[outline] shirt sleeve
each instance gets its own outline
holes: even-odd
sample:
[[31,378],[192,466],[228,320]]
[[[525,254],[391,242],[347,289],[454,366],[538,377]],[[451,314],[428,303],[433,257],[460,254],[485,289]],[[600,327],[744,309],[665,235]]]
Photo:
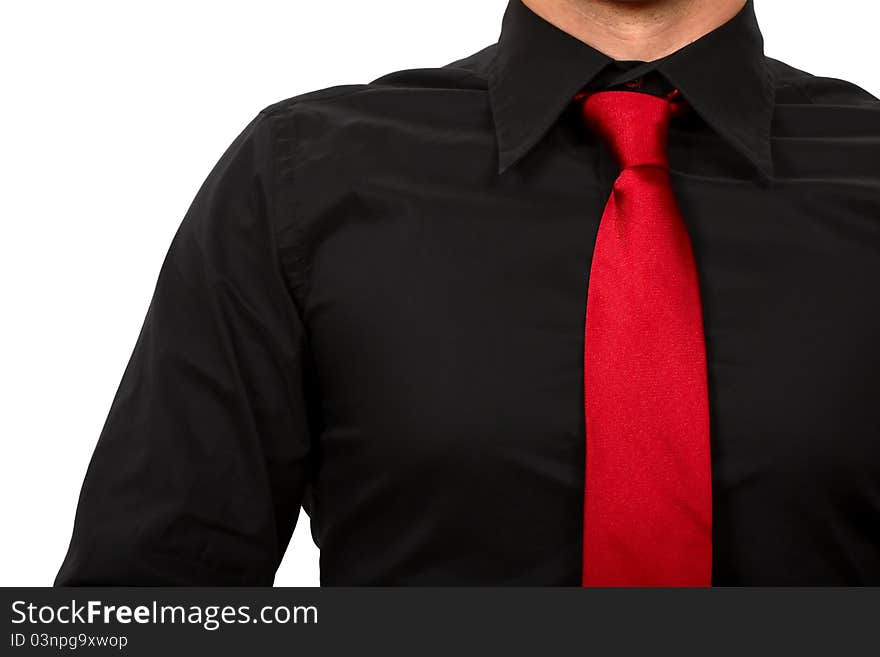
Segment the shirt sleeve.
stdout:
[[54,585],[270,585],[294,528],[304,492],[310,448],[310,374],[304,322],[278,265],[273,232],[272,147],[268,117],[261,111],[234,140],[200,187],[166,254],[146,317],[91,459],[80,494],[70,546]]

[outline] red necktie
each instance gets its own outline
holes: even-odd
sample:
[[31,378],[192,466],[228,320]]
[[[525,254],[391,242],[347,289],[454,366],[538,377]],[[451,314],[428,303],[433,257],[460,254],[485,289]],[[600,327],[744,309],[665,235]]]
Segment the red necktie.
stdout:
[[710,586],[712,554],[710,445],[704,334],[697,276],[689,237],[671,188],[667,152],[667,130],[674,107],[668,99],[633,91],[605,91],[578,96],[587,125],[607,144],[620,168],[599,227],[590,272],[585,325],[584,363],[586,447],[583,565],[583,586]]

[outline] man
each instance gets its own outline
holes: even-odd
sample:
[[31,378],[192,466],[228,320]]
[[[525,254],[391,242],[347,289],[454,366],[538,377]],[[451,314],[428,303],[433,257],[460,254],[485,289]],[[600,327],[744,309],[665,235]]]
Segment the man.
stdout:
[[873,288],[880,275],[880,102],[851,83],[809,75],[765,56],[751,1],[735,0],[510,0],[498,43],[441,69],[399,71],[367,84],[335,87],[279,102],[261,111],[230,146],[199,191],[168,252],[143,328],[86,475],[69,552],[57,584],[270,584],[303,505],[320,551],[323,585],[880,585],[880,307]]

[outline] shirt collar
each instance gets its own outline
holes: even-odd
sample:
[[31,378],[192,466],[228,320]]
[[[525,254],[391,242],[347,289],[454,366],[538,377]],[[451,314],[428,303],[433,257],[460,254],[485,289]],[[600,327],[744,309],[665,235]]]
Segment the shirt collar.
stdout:
[[[590,83],[613,59],[557,28],[534,13],[519,0],[510,0],[503,20],[501,34],[489,76],[489,91],[498,145],[499,173],[503,173],[527,153],[546,133],[578,91]],[[764,177],[772,176],[770,129],[774,99],[774,85],[763,51],[763,40],[754,11],[753,0],[748,0],[743,9],[728,22],[679,50],[657,61],[645,63],[632,71],[634,77],[656,70],[669,81],[702,119],[735,149],[750,160]]]

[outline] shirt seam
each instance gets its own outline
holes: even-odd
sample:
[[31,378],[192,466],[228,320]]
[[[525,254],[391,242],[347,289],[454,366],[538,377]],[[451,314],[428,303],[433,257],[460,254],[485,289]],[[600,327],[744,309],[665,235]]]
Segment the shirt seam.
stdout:
[[[279,234],[277,199],[285,193],[281,188],[281,176],[279,168],[279,153],[277,149],[277,140],[272,125],[272,120],[293,112],[297,107],[306,105],[313,100],[331,100],[354,96],[364,92],[375,91],[378,87],[366,85],[344,87],[332,93],[327,93],[331,88],[305,94],[311,97],[295,97],[267,106],[260,111],[260,115],[266,117],[267,138],[269,143],[271,164],[269,174],[271,178],[269,185],[272,198],[267,200],[268,216],[274,263],[278,275],[288,291],[305,329],[307,335],[306,316],[311,290],[311,274],[306,241],[306,230],[297,212],[296,176],[292,174],[288,176],[291,189],[287,191],[293,216],[291,231],[293,236],[283,241]],[[293,254],[294,276],[299,280],[289,281],[282,252],[283,248],[290,248]],[[291,139],[291,151],[289,156],[295,167],[297,160],[297,150],[298,144],[294,133]]]

